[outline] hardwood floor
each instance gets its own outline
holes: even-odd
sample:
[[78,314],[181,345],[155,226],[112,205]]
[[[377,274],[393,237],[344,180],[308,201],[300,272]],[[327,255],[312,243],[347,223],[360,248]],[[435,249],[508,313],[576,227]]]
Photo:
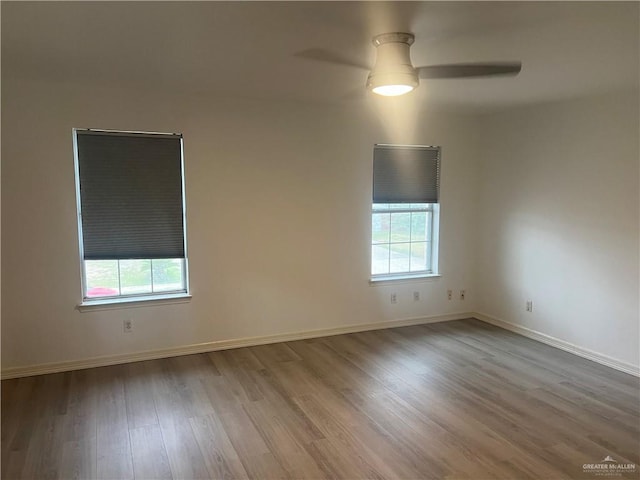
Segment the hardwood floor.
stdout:
[[[525,479],[602,478],[591,472],[583,472],[583,464],[599,463],[608,455],[620,463],[640,464],[639,379],[473,319],[329,337],[2,381],[2,479],[71,479],[312,478]],[[622,474],[622,478],[639,478],[639,467],[634,472]]]

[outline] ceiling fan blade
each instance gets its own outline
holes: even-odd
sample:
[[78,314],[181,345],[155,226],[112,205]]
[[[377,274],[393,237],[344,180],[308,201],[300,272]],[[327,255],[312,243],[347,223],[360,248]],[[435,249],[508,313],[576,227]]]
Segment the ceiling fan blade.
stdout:
[[339,97],[341,100],[350,101],[358,101],[366,99],[366,96],[368,92],[364,86],[360,86],[351,90],[344,94]]
[[450,64],[426,66],[417,68],[420,78],[430,79],[445,78],[461,78],[480,77],[516,75],[521,71],[522,66],[521,62],[495,62],[493,63],[477,63],[455,64]]
[[310,60],[319,61],[335,64],[353,67],[368,70],[371,68],[369,67],[344,57],[337,53],[319,48],[313,48],[294,53],[294,56]]

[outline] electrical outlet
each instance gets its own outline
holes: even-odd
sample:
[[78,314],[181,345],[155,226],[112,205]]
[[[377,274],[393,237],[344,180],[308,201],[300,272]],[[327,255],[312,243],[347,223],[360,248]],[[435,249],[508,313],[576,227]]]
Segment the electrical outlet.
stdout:
[[125,319],[123,322],[123,328],[125,333],[131,333],[133,329],[133,323],[131,319]]
[[392,293],[390,297],[390,300],[392,304],[398,303],[397,302],[397,295],[396,293]]
[[415,301],[419,301],[420,299],[420,292],[418,291],[414,291],[413,294],[413,300]]
[[533,308],[533,304],[531,300],[528,300],[526,303],[526,311],[528,312],[532,312]]
[[465,300],[466,293],[465,290],[460,290],[460,300]]
[[448,300],[452,300],[452,291],[450,288],[448,291],[447,289],[447,294]]

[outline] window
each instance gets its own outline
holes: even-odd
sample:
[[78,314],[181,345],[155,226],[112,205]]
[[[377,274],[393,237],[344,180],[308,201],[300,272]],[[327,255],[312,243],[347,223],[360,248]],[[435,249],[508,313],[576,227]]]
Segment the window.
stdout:
[[182,136],[178,134],[166,134],[74,129],[74,140],[83,298],[84,303],[119,300],[137,300],[187,294],[187,272],[182,144]]
[[371,274],[373,280],[426,276],[437,274],[438,269],[439,191],[440,147],[382,145],[375,145],[374,150],[371,260]]
[[418,273],[429,274],[433,273],[433,244],[432,239],[433,233],[434,210],[438,205],[423,203],[415,204],[374,204],[372,218],[372,275],[402,274],[409,273],[414,274]]

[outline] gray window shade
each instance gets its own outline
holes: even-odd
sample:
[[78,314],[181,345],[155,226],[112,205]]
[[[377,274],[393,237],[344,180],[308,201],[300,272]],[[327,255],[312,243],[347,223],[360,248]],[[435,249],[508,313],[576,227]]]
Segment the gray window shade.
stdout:
[[84,259],[89,260],[167,258],[185,258],[184,246],[181,136],[87,131],[77,130],[77,152]]
[[405,146],[385,145],[375,145],[374,149],[373,172],[373,203],[439,203],[440,147]]

